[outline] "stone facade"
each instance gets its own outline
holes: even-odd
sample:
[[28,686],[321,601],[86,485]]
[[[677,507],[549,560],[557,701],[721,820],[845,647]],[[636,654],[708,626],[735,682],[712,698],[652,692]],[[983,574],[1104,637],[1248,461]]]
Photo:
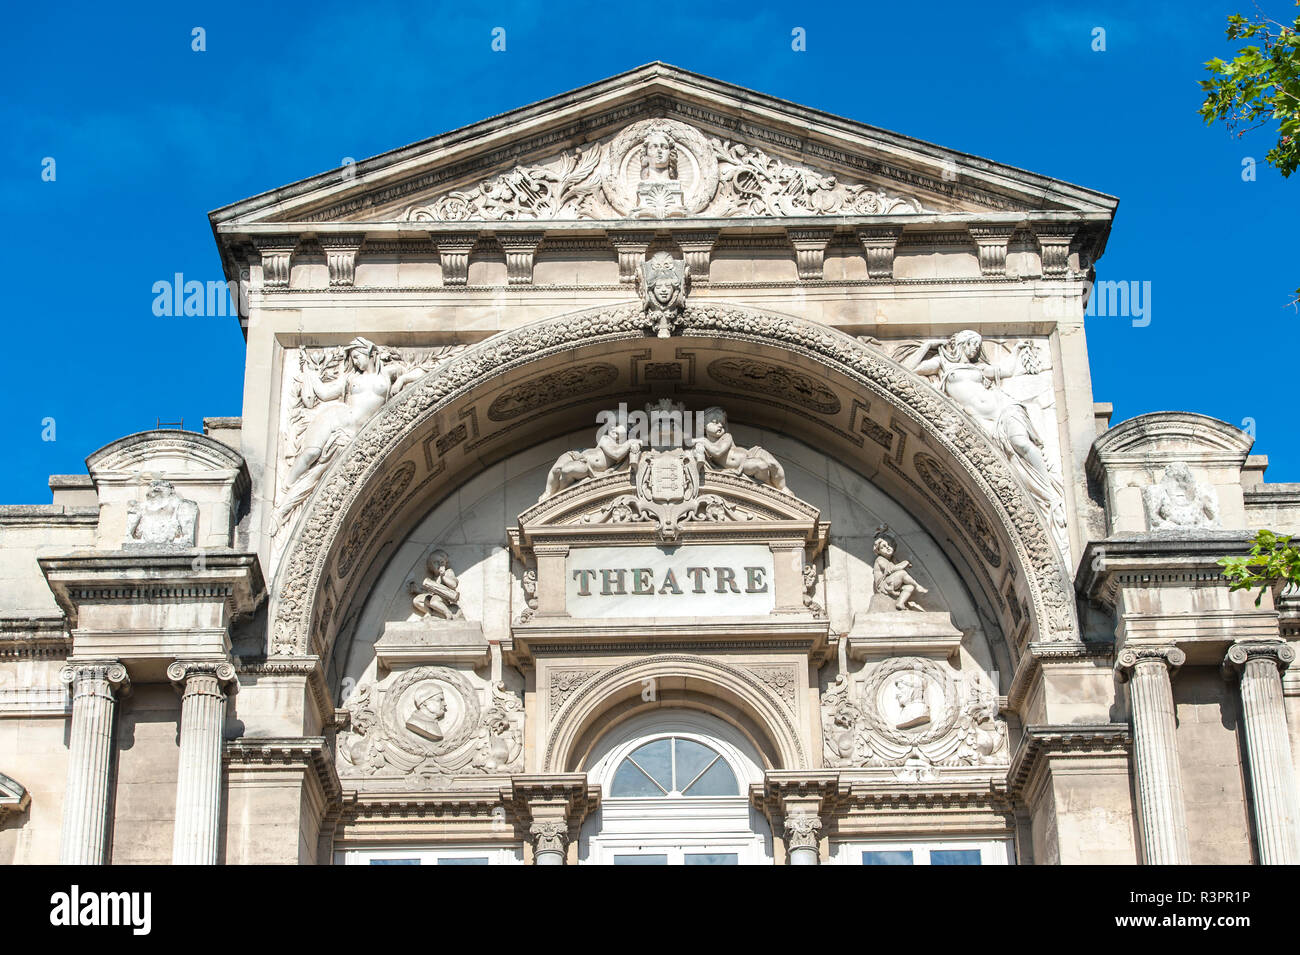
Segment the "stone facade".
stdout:
[[592,86],[218,210],[211,217],[226,277],[247,287],[244,415],[206,420],[203,434],[165,430],[127,436],[90,455],[86,475],[51,477],[52,505],[0,509],[0,862],[356,863],[415,860],[553,864],[652,862],[1286,863],[1300,861],[1295,763],[1300,742],[1299,603],[1289,594],[1230,594],[1214,560],[1243,550],[1256,528],[1300,530],[1300,486],[1267,484],[1248,435],[1209,417],[1168,411],[1115,425],[1092,396],[1082,316],[1117,203],[1109,196],[794,106],[657,63]]

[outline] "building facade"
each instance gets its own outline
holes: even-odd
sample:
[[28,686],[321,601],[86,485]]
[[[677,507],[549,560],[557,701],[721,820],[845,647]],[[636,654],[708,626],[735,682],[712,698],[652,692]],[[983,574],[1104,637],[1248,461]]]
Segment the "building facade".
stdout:
[[0,861],[16,863],[563,864],[819,864],[1292,863],[1300,860],[1296,774],[1300,681],[1293,671],[1300,605],[1285,594],[1230,594],[1215,559],[1244,551],[1255,529],[1300,530],[1300,485],[1267,484],[1247,433],[1203,415],[1161,411],[1114,425],[1091,389],[1084,312],[1117,203],[1103,194],[882,131],[656,63],[603,82],[220,209],[209,217],[248,343],[242,418],[207,418],[202,433],[160,429],[125,436],[87,457],[87,474],[51,476],[52,505],[0,508]]

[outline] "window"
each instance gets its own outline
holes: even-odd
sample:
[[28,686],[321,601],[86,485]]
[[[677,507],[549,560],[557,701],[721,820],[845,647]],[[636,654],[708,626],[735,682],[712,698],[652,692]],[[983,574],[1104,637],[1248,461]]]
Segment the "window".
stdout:
[[666,737],[643,744],[626,757],[615,771],[609,795],[613,797],[708,796],[739,796],[739,787],[734,772],[718,752],[697,741],[679,737]]
[[512,847],[457,846],[432,849],[363,849],[343,850],[335,853],[335,864],[354,865],[498,865],[521,864],[523,859],[522,848]]
[[1014,862],[1009,840],[953,840],[926,842],[833,842],[831,848],[831,863],[836,864],[859,865],[1004,865]]

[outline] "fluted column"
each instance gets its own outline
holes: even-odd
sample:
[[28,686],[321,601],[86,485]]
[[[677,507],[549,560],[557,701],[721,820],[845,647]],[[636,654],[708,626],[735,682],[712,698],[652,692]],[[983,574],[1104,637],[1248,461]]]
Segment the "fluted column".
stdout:
[[819,865],[819,841],[823,823],[819,816],[806,812],[799,812],[786,816],[784,825],[790,865]]
[[1186,817],[1176,739],[1175,711],[1172,697],[1171,672],[1185,662],[1185,652],[1173,646],[1125,647],[1118,656],[1117,669],[1121,679],[1128,682],[1133,728],[1139,808],[1145,863],[1151,865],[1189,864],[1190,858]]
[[117,694],[129,690],[126,668],[120,663],[107,661],[69,664],[60,671],[60,679],[72,688],[72,705],[67,782],[64,795],[60,863],[71,865],[103,865],[107,860],[109,786],[112,766],[114,721]]
[[172,864],[213,865],[218,862],[220,812],[222,727],[224,722],[226,698],[225,685],[234,678],[234,667],[228,662],[194,662],[178,661],[167,667],[168,678],[182,686],[180,741]]
[[534,841],[534,865],[564,865],[569,835],[569,828],[566,820],[546,820],[533,823],[529,829]]
[[1300,801],[1285,715],[1281,673],[1295,658],[1295,650],[1281,640],[1236,643],[1227,651],[1224,670],[1239,673],[1243,725],[1246,738],[1258,861],[1261,865],[1300,864]]

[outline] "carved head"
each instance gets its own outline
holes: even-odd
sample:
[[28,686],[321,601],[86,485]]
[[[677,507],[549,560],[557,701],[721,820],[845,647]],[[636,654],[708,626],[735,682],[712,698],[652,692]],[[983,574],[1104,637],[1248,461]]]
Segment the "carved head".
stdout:
[[1196,481],[1187,464],[1183,462],[1174,462],[1167,467],[1163,479],[1163,483],[1171,484],[1181,490],[1190,498],[1194,498],[1196,494]]
[[644,138],[641,168],[641,180],[652,178],[674,180],[678,180],[678,155],[676,143],[666,127],[656,125],[651,127]]
[[703,425],[705,436],[711,440],[716,440],[728,431],[728,421],[726,411],[719,406],[712,406],[700,413],[699,419]]
[[444,691],[436,684],[429,683],[423,685],[416,690],[414,701],[416,710],[421,711],[435,719],[439,720],[446,716],[447,710],[445,695]]
[[375,343],[363,337],[357,336],[343,348],[348,363],[359,372],[364,372],[368,370],[378,355],[379,348]]
[[436,575],[440,574],[449,567],[449,555],[444,551],[439,549],[433,551],[429,556],[427,562],[427,566],[431,574]]
[[151,500],[156,500],[174,495],[174,487],[172,483],[166,480],[161,479],[157,479],[150,482],[149,487],[146,493],[146,497]]
[[982,347],[982,337],[977,331],[966,329],[957,332],[950,336],[947,347],[954,358],[971,364],[977,361]]
[[652,311],[684,308],[689,290],[689,275],[684,261],[675,260],[668,252],[657,252],[649,261],[643,263],[638,278],[638,285],[642,293],[644,306]]
[[877,528],[873,549],[875,554],[890,559],[895,553],[897,546],[896,539],[886,523]]

